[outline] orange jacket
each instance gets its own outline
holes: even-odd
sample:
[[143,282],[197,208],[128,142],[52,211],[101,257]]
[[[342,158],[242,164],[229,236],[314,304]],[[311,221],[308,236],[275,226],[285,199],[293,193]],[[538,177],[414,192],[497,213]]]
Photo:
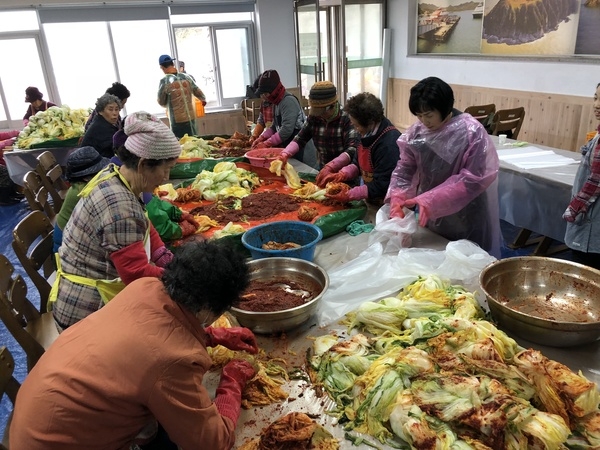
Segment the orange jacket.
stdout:
[[203,377],[212,363],[205,346],[206,335],[197,319],[170,299],[164,290],[161,281],[155,278],[142,278],[130,284],[103,308],[64,331],[27,376],[19,392],[10,431],[10,448],[33,450],[127,449],[141,429],[157,419],[174,442],[184,449],[230,449],[235,441],[234,422],[220,415],[203,384]]

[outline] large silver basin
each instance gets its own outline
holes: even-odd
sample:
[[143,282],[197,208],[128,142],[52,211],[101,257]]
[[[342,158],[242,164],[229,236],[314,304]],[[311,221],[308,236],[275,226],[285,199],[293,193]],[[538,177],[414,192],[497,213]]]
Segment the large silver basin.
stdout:
[[480,285],[487,298],[490,312],[501,328],[534,343],[556,347],[568,347],[596,341],[600,336],[600,271],[573,262],[552,258],[531,256],[509,258],[497,261],[484,268],[480,275]]
[[305,323],[316,310],[319,302],[329,285],[329,278],[325,270],[316,264],[302,259],[285,257],[274,257],[249,261],[250,275],[251,280],[257,279],[266,280],[277,279],[288,280],[311,286],[316,285],[320,287],[320,292],[310,301],[300,306],[285,310],[270,312],[254,312],[233,307],[230,312],[235,316],[241,325],[249,328],[258,334],[267,334],[287,331],[295,328]]

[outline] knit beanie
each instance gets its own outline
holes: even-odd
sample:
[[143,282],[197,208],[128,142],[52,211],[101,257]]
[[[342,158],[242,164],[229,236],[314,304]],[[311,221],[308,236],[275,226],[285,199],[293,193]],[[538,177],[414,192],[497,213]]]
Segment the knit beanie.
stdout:
[[40,92],[38,88],[29,86],[25,91],[26,95],[25,100],[25,102],[29,103],[37,100],[41,100],[43,98],[43,94]]
[[140,111],[126,116],[124,127],[124,132],[128,136],[125,142],[125,148],[132,153],[139,157],[147,159],[167,159],[179,157],[181,150],[181,146],[178,140],[169,127],[155,116],[143,111]]
[[256,91],[256,96],[264,93],[271,93],[278,86],[280,82],[280,78],[276,70],[266,70],[261,76],[258,83],[258,88]]
[[329,81],[321,81],[314,83],[310,90],[308,100],[309,106],[312,108],[323,108],[327,106],[332,105],[338,100],[337,95],[337,90],[333,83]]

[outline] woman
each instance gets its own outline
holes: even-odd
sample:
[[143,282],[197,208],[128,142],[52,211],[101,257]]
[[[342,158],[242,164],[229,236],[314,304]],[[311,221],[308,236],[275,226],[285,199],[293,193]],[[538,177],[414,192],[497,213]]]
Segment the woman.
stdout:
[[140,277],[161,277],[164,266],[172,257],[146,216],[140,197],[142,192],[151,192],[166,181],[182,149],[177,139],[166,125],[157,118],[145,112],[139,112],[127,116],[125,123],[125,131],[128,137],[124,145],[116,150],[122,164],[121,168],[112,164],[97,174],[80,193],[80,198],[63,232],[63,240],[59,252],[57,278],[50,295],[55,320],[60,328],[67,328],[103,306],[127,284]]
[[93,146],[103,157],[110,158],[114,155],[112,143],[112,137],[119,129],[118,123],[120,118],[119,114],[122,106],[121,102],[117,96],[110,94],[103,94],[96,102],[95,110],[97,114],[81,140],[80,146]]
[[256,374],[251,364],[239,359],[230,360],[223,368],[219,384],[213,397],[203,384],[204,375],[213,364],[206,348],[221,345],[235,351],[258,352],[255,336],[247,327],[215,328],[205,326],[238,301],[249,280],[249,274],[244,255],[225,245],[207,242],[191,242],[180,247],[161,278],[143,278],[129,285],[105,308],[61,334],[28,375],[19,392],[10,431],[10,448],[31,450],[124,449],[154,435],[160,422],[157,438],[145,448],[168,449],[172,448],[226,450],[234,445],[244,385]]
[[23,118],[23,122],[26,127],[29,122],[30,117],[40,111],[46,111],[50,106],[58,106],[51,102],[43,100],[43,95],[38,88],[29,86],[24,93],[26,93],[25,102],[30,103],[26,113]]
[[[120,101],[121,109],[124,108],[127,101],[130,96],[130,91],[122,84],[118,82],[114,82],[104,93],[115,95]],[[84,127],[86,132],[88,130],[93,120],[98,114],[96,110],[93,110],[89,116]],[[119,116],[117,123],[117,127],[121,130],[124,124],[124,118]]]
[[262,133],[252,144],[252,148],[281,147],[287,146],[298,133],[306,119],[305,115],[297,98],[285,89],[276,70],[267,70],[260,77],[256,94],[260,96],[263,101],[273,105],[273,121],[270,127],[266,128]]
[[[600,222],[600,208],[595,208],[600,191],[600,134],[597,134],[581,148],[583,156],[574,181],[572,192],[572,199],[562,217],[568,222],[565,237],[565,243],[572,251],[574,260],[600,270],[600,236],[597,227]],[[600,84],[598,84],[593,100],[594,113],[597,120],[600,121]],[[600,132],[600,125],[597,130]]]
[[284,165],[291,156],[301,160],[300,153],[307,148],[311,140],[316,148],[317,158],[317,165],[319,169],[345,151],[352,159],[360,143],[360,138],[353,126],[347,113],[342,110],[338,100],[336,87],[330,81],[321,81],[314,84],[310,89],[308,101],[310,108],[309,115],[302,128],[292,142],[286,146],[284,150],[278,158]]
[[110,160],[101,156],[93,147],[87,146],[73,151],[68,157],[66,167],[66,177],[70,184],[62,206],[57,216],[53,234],[54,246],[54,252],[56,253],[62,242],[62,237],[63,231],[75,207],[79,200],[79,194],[83,188],[96,174],[110,163]]
[[453,108],[454,98],[452,88],[439,78],[430,77],[422,80],[410,89],[409,110],[419,119],[397,141],[400,152],[400,159],[392,175],[386,199],[390,204],[390,217],[404,217],[403,207],[418,207],[419,224],[451,240],[468,239],[478,244],[495,257],[500,257],[500,238],[497,184],[499,165],[497,152],[485,129],[476,119]]
[[325,165],[316,177],[316,183],[323,188],[330,182],[347,182],[356,179],[360,174],[362,181],[361,185],[353,187],[349,191],[340,193],[336,195],[328,195],[328,197],[340,202],[345,202],[366,199],[370,202],[381,204],[387,192],[392,172],[400,158],[396,141],[401,134],[384,115],[383,106],[380,100],[371,93],[361,93],[349,99],[343,109],[348,115],[353,126],[361,136],[361,142],[353,159],[345,152]]

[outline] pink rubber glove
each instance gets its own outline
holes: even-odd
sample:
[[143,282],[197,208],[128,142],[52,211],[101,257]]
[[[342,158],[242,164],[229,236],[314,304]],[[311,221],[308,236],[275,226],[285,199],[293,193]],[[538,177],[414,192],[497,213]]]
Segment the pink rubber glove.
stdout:
[[418,197],[411,199],[405,201],[405,206],[409,208],[413,207],[418,205],[419,209],[418,211],[419,223],[420,227],[426,227],[429,220],[429,215],[427,207],[423,203],[419,201]]
[[205,327],[205,331],[208,335],[207,346],[212,347],[218,345],[222,345],[231,350],[242,350],[254,354],[258,353],[258,347],[255,336],[250,329],[242,327],[230,327],[232,328],[212,327]]
[[281,161],[282,161],[284,167],[290,157],[293,157],[300,149],[299,145],[294,141],[291,142],[291,143],[287,145],[283,152],[276,158]]
[[255,145],[254,142],[251,148],[259,149],[262,148],[268,148],[272,147],[271,142],[270,144],[269,140],[264,140],[264,141],[256,143]]
[[335,172],[330,164],[328,163],[320,170],[316,177],[315,182],[318,186],[324,188],[326,185],[328,181],[326,181],[327,177],[333,174],[335,174]]
[[265,141],[267,143],[267,147],[277,147],[280,143],[281,145],[282,140],[278,132],[275,132],[270,138]]
[[241,405],[242,392],[246,384],[256,373],[254,369],[248,362],[240,360],[232,360],[223,367],[221,378],[217,388],[214,403],[217,409],[221,415],[227,417],[233,421],[234,425],[238,422]]
[[392,193],[390,197],[390,218],[398,217],[399,218],[404,218],[405,215],[403,209],[405,202],[403,196],[396,194]]
[[326,197],[341,203],[346,203],[350,201],[355,201],[365,199],[368,197],[368,189],[366,185],[361,185],[363,186],[358,186],[351,189],[344,193],[334,194],[336,195],[329,195],[325,193]]
[[283,152],[276,158],[281,161],[283,162],[282,167],[285,167],[286,163],[287,164],[289,157],[289,156],[287,153]]

